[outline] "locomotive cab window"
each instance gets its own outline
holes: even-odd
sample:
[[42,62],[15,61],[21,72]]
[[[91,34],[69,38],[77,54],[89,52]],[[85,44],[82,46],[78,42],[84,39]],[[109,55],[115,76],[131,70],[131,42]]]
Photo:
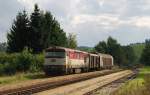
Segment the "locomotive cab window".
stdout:
[[46,58],[64,58],[65,56],[65,52],[60,52],[52,51],[48,51],[50,52],[46,52],[45,55]]

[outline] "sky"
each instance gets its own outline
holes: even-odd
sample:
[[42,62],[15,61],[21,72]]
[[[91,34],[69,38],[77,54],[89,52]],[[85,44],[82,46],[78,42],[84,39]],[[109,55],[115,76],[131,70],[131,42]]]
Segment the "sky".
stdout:
[[92,46],[96,45],[99,41],[106,41],[109,36],[110,36],[116,39],[119,43],[123,45],[127,45],[131,43],[144,42],[146,38],[147,39],[150,39],[150,0],[0,0],[0,42],[6,42],[7,40],[7,34],[18,12],[24,10],[22,9],[26,9],[28,13],[31,13],[33,10],[35,2],[39,5],[40,9],[50,11],[53,15],[58,21],[66,33],[72,33],[76,34],[77,38],[78,45],[81,46]]

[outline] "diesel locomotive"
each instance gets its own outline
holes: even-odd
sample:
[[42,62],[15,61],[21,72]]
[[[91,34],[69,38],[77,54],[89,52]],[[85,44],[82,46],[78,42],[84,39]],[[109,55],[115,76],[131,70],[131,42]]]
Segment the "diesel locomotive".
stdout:
[[56,74],[67,74],[76,73],[87,72],[96,70],[107,69],[111,69],[113,66],[113,57],[111,55],[99,53],[91,53],[78,50],[71,49],[62,47],[50,47],[45,50],[45,55],[44,72],[47,74],[45,75]]

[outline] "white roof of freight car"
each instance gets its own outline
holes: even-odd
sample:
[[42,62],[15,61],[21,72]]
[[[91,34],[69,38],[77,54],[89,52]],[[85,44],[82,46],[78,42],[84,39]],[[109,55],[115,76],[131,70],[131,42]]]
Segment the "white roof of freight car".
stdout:
[[108,54],[105,54],[99,53],[97,54],[103,57],[108,57],[112,58],[112,56]]

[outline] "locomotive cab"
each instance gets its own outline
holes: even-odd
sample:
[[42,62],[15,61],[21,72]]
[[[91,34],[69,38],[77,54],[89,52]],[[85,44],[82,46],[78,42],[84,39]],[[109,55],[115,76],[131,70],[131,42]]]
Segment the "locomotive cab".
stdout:
[[49,48],[45,50],[45,57],[44,70],[47,75],[52,74],[59,74],[63,73],[61,74],[65,73],[66,69],[66,53],[65,49],[52,47],[53,48]]

